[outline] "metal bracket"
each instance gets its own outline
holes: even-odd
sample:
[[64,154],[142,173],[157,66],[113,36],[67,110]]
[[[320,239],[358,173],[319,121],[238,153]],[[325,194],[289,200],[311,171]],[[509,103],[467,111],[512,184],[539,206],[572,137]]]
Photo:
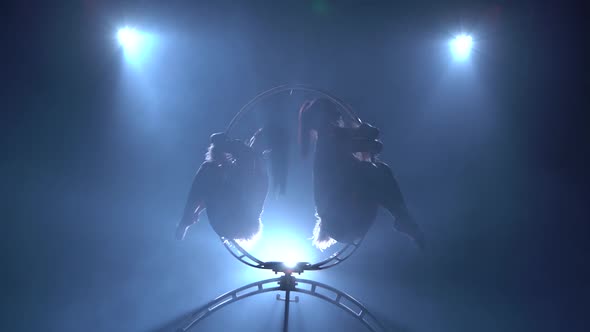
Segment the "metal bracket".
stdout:
[[[287,299],[282,297],[281,296],[280,294],[276,294],[276,300],[281,301],[287,301]],[[296,303],[298,303],[300,300],[299,296],[295,296],[294,300],[289,300],[289,302]]]

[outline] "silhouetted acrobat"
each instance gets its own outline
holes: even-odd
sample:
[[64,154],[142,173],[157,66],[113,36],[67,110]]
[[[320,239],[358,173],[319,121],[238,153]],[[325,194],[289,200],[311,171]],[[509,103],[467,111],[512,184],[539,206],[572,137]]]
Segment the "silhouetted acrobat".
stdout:
[[380,130],[367,124],[362,124],[357,128],[345,128],[341,113],[337,110],[335,105],[326,99],[316,99],[305,103],[300,108],[299,127],[299,137],[302,156],[308,156],[312,141],[316,141],[313,169],[313,182],[317,221],[313,233],[313,244],[322,250],[337,242],[350,243],[363,238],[375,220],[379,206],[385,207],[394,217],[394,227],[414,240],[419,247],[423,247],[424,241],[422,232],[409,213],[398,184],[389,166],[375,157],[381,152],[383,145],[378,139]]
[[[282,143],[280,137],[276,137],[276,132],[263,128],[257,131],[247,143],[234,139],[229,139],[225,133],[216,133],[211,136],[211,143],[206,155],[206,159],[201,165],[193,181],[181,221],[177,227],[176,235],[178,239],[183,239],[189,227],[197,221],[200,213],[205,209],[211,226],[218,235],[230,239],[252,243],[259,238],[262,230],[262,223],[260,219],[269,187],[268,173],[264,155],[268,153],[277,142]],[[280,177],[275,184],[283,191],[286,177],[280,167],[275,167],[275,173]]]

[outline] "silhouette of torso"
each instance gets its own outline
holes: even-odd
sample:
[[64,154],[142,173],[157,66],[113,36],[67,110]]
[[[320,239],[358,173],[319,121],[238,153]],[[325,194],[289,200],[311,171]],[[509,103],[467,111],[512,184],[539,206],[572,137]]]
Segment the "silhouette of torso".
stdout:
[[337,147],[339,142],[335,136],[327,134],[318,137],[314,165],[314,198],[318,214],[322,222],[322,228],[333,238],[339,242],[349,243],[364,236],[371,226],[376,217],[378,209],[378,201],[374,192],[377,184],[374,178],[375,165],[370,162],[364,162],[357,159],[351,154]]
[[258,232],[259,226],[259,218],[262,212],[268,188],[268,181],[262,158],[244,158],[240,160],[220,164],[210,163],[207,166],[208,189],[204,200],[208,218],[212,227],[219,235],[230,238],[247,238]]

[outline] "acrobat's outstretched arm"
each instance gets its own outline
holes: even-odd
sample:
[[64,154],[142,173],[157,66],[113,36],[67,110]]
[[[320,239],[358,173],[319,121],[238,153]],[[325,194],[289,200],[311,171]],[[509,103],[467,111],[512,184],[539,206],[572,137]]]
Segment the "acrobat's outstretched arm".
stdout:
[[378,139],[380,135],[379,129],[367,123],[363,123],[358,127],[354,128],[344,127],[334,127],[338,131],[337,135],[341,136],[341,138],[359,139],[363,139],[374,140]]
[[377,180],[380,182],[378,196],[380,199],[380,204],[392,214],[395,219],[394,224],[396,230],[407,235],[414,240],[418,247],[423,248],[424,246],[424,235],[418,225],[411,216],[406,205],[398,183],[390,167],[384,163],[379,161],[374,163],[377,167],[379,176]]
[[205,209],[205,205],[204,201],[205,191],[207,188],[208,171],[211,166],[209,162],[204,162],[199,169],[195,176],[192,184],[182,218],[176,229],[176,238],[179,240],[183,240],[189,227],[193,224],[197,222],[199,214]]

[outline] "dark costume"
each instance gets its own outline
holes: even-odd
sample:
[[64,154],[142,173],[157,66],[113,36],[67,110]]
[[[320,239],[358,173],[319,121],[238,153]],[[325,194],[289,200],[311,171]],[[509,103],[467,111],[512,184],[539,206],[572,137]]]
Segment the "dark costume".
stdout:
[[345,128],[340,114],[328,100],[319,99],[304,104],[300,111],[300,140],[303,155],[308,155],[312,138],[316,140],[313,171],[313,180],[317,222],[314,231],[314,245],[321,249],[325,249],[337,241],[347,243],[363,238],[375,220],[379,206],[386,208],[395,218],[394,224],[397,230],[406,234],[413,238],[420,247],[423,243],[423,237],[419,228],[408,213],[398,184],[389,166],[375,158],[381,150],[383,144],[378,140],[379,130],[365,123],[356,128]]
[[211,225],[218,235],[226,238],[240,240],[251,240],[256,238],[262,230],[262,224],[260,218],[269,186],[266,166],[263,157],[262,134],[264,130],[260,129],[247,144],[237,140],[230,140],[225,134],[219,133],[211,136],[211,145],[206,157],[195,177],[189,195],[183,217],[177,229],[177,238],[183,239],[188,228],[197,221],[200,213],[205,209]]

